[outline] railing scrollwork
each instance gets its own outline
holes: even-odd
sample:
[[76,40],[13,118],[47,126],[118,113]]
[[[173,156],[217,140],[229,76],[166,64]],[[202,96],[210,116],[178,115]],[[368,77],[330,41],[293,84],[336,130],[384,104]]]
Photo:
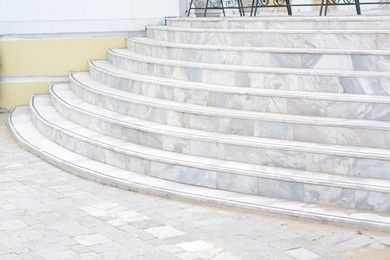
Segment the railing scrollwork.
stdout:
[[361,15],[360,5],[377,4],[383,4],[383,1],[388,4],[390,4],[388,0],[380,0],[380,2],[360,2],[360,0],[321,0],[321,3],[309,3],[291,4],[289,0],[252,0],[252,4],[244,6],[241,0],[190,0],[190,7],[188,11],[189,16],[192,10],[204,10],[204,16],[206,16],[208,10],[217,9],[222,9],[224,17],[225,15],[225,9],[238,9],[241,16],[245,16],[245,11],[249,10],[251,16],[256,16],[258,8],[271,7],[279,8],[282,7],[286,7],[288,15],[292,15],[292,7],[320,6],[320,11],[319,15],[321,16],[322,14],[327,15],[328,6],[337,5],[354,5],[356,9],[356,14]]

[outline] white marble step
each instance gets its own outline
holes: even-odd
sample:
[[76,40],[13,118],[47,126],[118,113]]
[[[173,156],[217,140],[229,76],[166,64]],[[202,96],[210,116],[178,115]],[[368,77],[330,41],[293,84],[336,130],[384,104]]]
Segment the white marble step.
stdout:
[[252,111],[304,115],[311,116],[332,117],[352,119],[365,119],[390,121],[390,98],[386,96],[360,95],[355,95],[338,93],[310,92],[271,89],[245,88],[236,88],[227,86],[170,79],[135,73],[114,66],[106,61],[93,61],[89,63],[89,73],[75,73],[70,76],[80,82],[89,81],[90,77],[99,82],[110,87],[136,94],[191,104]]
[[134,72],[155,76],[175,79],[223,85],[227,86],[260,88],[271,89],[281,89],[307,91],[313,91],[362,94],[386,95],[390,95],[390,74],[387,72],[353,71],[328,70],[320,69],[276,68],[215,64],[164,59],[155,58],[131,52],[126,49],[112,49],[108,51],[108,58],[110,63],[121,68]]
[[[128,141],[135,142],[147,146],[187,154],[200,155],[211,158],[215,157],[220,159],[233,158],[233,160],[256,163],[256,160],[261,161],[255,154],[250,158],[247,156],[238,157],[234,159],[235,154],[229,154],[235,149],[238,151],[246,147],[249,149],[257,147],[260,149],[264,143],[263,136],[259,136],[260,138],[219,133],[183,128],[155,123],[132,117],[127,117],[122,114],[96,107],[82,101],[70,93],[69,89],[58,86],[52,89],[52,103],[59,113],[68,119],[77,123],[108,135]],[[271,121],[270,126],[265,124],[263,128],[273,128],[274,126]],[[355,139],[365,139],[366,136],[353,136]],[[309,141],[320,143],[321,140],[313,140]],[[201,151],[195,150],[201,146]],[[353,126],[351,132],[353,135]],[[373,138],[370,135],[368,139]],[[293,139],[291,141],[298,141]],[[365,131],[370,132],[370,130]],[[354,150],[354,148],[349,149]]]
[[[390,122],[386,122],[367,120],[348,120],[344,119],[283,114],[243,111],[210,107],[173,102],[165,100],[150,98],[113,89],[95,81],[85,73],[71,74],[71,87],[78,96],[92,104],[141,119],[173,126],[192,129],[239,135],[309,142],[355,146],[383,148],[389,148],[390,144],[387,139],[390,134]],[[67,86],[59,86],[54,90],[61,99],[61,91],[68,90]]]
[[315,16],[307,17],[299,17],[295,16],[289,17],[279,17],[275,16],[263,17],[247,17],[243,18],[239,17],[207,18],[198,17],[196,18],[166,18],[166,24],[169,26],[185,28],[194,28],[227,29],[297,29],[320,30],[369,30],[373,29],[378,30],[390,30],[390,16],[354,16],[322,17]]
[[32,124],[30,108],[22,107],[14,110],[9,119],[9,125],[11,132],[21,146],[45,160],[64,170],[87,179],[130,190],[165,197],[201,203],[206,203],[213,206],[219,206],[251,211],[257,213],[263,212],[315,221],[337,225],[343,225],[390,232],[390,216],[386,213],[377,213],[370,211],[354,210],[337,207],[326,207],[290,201],[236,193],[181,184],[135,173],[92,160],[70,151],[48,140]]
[[103,135],[73,123],[60,116],[50,104],[49,98],[33,97],[31,106],[33,122],[39,131],[46,137],[65,148],[94,160],[124,169],[159,178],[166,179],[186,184],[250,194],[298,201],[340,205],[349,208],[358,208],[390,212],[390,181],[348,176],[338,176],[305,171],[293,170],[234,162],[175,153],[150,148]]
[[169,42],[153,40],[146,37],[135,37],[127,39],[127,50],[144,55],[159,58],[175,60],[221,64],[270,67],[299,68],[332,69],[344,70],[377,71],[390,71],[390,50],[385,51],[371,50],[355,50],[343,49],[339,50],[327,49],[310,49],[288,48],[260,47],[232,46],[204,45]]
[[206,44],[236,46],[267,47],[271,46],[285,48],[312,48],[335,49],[367,49],[390,50],[390,29],[380,30],[375,29],[365,30],[307,30],[297,29],[293,30],[281,29],[210,29],[185,28],[166,26],[148,26],[146,36],[152,39],[164,41],[193,44]]
[[[390,151],[386,149],[380,149],[329,145],[314,143],[307,143],[257,137],[256,147],[250,149],[246,148],[237,149],[227,146],[226,151],[220,150],[219,144],[206,149],[203,156],[223,156],[228,153],[233,155],[229,157],[225,155],[224,159],[245,161],[250,163],[265,164],[272,166],[310,170],[340,174],[356,175],[380,178],[388,178],[387,170],[390,157]],[[183,116],[180,112],[176,115],[178,109],[193,113],[193,109],[177,104],[175,108],[171,106],[172,114],[160,107],[164,106],[167,110],[172,102],[158,102],[152,101],[147,105],[149,98],[133,96],[133,100],[127,93],[115,95],[114,90],[102,91],[92,91],[86,86],[77,85],[72,87],[74,92],[88,102],[100,107],[115,111],[148,121],[180,127],[212,132],[211,128],[215,129],[214,132],[222,132],[220,128],[228,126],[229,131],[236,130],[236,134],[245,135],[242,131],[249,128],[244,120],[232,120],[234,111],[230,111],[225,120],[221,121],[206,119],[194,113],[192,118],[187,116]],[[207,143],[203,142],[198,147],[206,147]],[[210,113],[209,109],[204,109],[201,113]],[[217,113],[215,108],[212,113]],[[160,109],[154,109],[159,105]],[[240,112],[234,115],[239,116]],[[253,145],[251,142],[246,145]],[[319,120],[318,125],[323,120]]]

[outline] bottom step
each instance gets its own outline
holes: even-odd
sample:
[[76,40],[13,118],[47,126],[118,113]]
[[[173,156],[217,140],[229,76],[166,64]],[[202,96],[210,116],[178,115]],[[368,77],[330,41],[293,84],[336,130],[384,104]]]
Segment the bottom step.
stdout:
[[9,118],[9,125],[11,132],[22,147],[47,161],[64,170],[87,179],[133,191],[143,192],[148,194],[194,202],[206,203],[210,205],[250,211],[274,214],[331,224],[390,232],[390,214],[359,210],[354,210],[337,207],[323,206],[250,195],[211,189],[181,184],[134,173],[94,161],[65,149],[44,137],[35,127],[32,122],[30,108],[26,107],[14,109]]

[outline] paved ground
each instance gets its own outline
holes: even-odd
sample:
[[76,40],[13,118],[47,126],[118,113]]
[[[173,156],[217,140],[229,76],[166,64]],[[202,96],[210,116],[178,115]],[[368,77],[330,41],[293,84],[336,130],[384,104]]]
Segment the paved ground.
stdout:
[[258,215],[220,209],[169,200],[127,191],[84,180],[63,171],[43,161],[19,147],[11,137],[6,126],[6,118],[9,114],[0,114],[0,259],[167,259],[314,259],[318,258],[335,259],[390,259],[390,234],[330,226],[293,220],[266,215]]

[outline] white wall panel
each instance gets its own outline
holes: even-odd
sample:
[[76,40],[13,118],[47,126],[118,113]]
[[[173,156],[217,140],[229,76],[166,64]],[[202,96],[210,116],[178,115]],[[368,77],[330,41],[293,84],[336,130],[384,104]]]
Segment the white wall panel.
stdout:
[[84,0],[39,0],[38,7],[38,19],[42,21],[59,20],[79,20],[84,19]]
[[159,17],[163,18],[167,16],[179,16],[179,0],[133,0],[133,6],[132,10],[133,18],[144,18]]
[[38,0],[0,0],[0,21],[30,21],[37,20]]
[[0,34],[23,34],[46,33],[59,33],[120,31],[143,30],[147,24],[158,24],[164,17],[171,16],[179,16],[179,0],[0,0]]
[[[86,13],[85,18],[88,19],[126,19],[131,18],[131,6],[132,0],[112,0],[106,1],[108,0],[85,0],[85,11]],[[146,1],[142,0],[140,1]]]

